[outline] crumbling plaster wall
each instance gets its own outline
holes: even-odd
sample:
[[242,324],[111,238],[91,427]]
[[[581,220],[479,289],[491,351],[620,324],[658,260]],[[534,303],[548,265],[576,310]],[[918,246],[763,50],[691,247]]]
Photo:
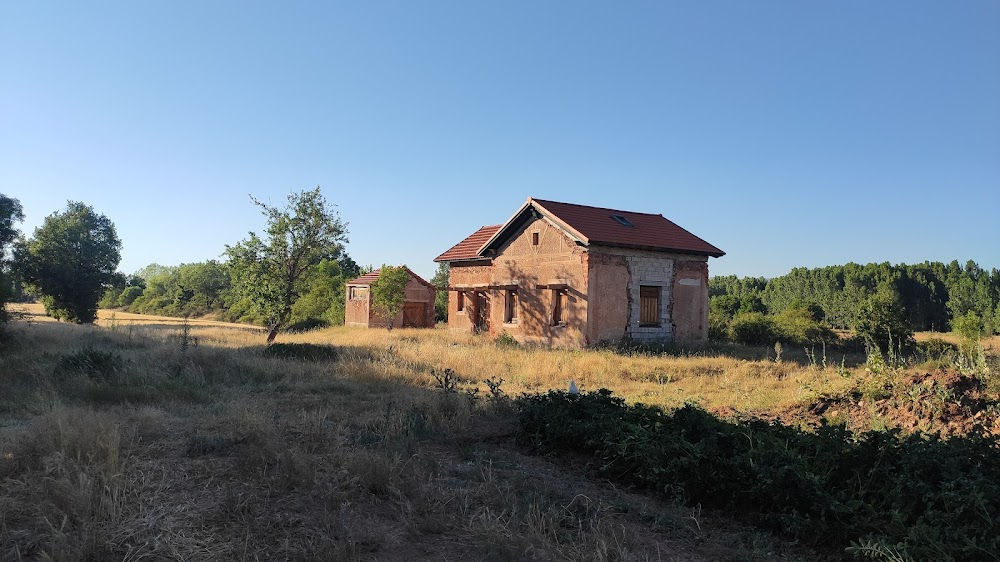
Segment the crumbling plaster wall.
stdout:
[[[703,293],[690,289],[691,285],[684,284],[681,294],[677,294],[677,271],[684,271],[685,279],[694,275],[687,272],[705,270],[707,283],[707,257],[610,247],[590,246],[591,282],[595,289],[592,293],[599,295],[600,302],[595,298],[595,314],[591,321],[593,342],[615,340],[625,337],[638,341],[663,343],[696,340],[702,324],[707,338],[707,284]],[[640,326],[640,286],[660,287],[659,326]],[[706,320],[702,322],[698,312],[704,307]],[[683,302],[680,309],[675,309],[675,302],[679,297]],[[685,313],[678,318],[677,310],[681,310]]]

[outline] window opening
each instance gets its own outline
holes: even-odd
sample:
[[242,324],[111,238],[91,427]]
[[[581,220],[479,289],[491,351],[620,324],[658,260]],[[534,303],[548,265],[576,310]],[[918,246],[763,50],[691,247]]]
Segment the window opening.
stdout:
[[461,291],[457,291],[457,312],[464,312],[465,308],[465,294]]
[[640,286],[640,326],[660,326],[660,308],[661,288],[657,286]]
[[539,232],[533,232],[532,235],[532,245],[535,246],[539,245]]
[[516,289],[506,290],[504,323],[513,323],[517,321],[518,317],[518,294]]
[[552,325],[561,325],[565,323],[564,314],[565,316],[566,297],[567,293],[565,289],[553,289],[553,306]]

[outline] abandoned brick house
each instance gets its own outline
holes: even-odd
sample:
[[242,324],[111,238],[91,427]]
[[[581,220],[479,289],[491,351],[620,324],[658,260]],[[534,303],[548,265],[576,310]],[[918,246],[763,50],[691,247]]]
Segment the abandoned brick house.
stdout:
[[708,257],[721,257],[724,252],[659,215],[577,205],[529,198],[505,224],[482,227],[434,260],[450,264],[448,325],[451,330],[480,330],[495,335],[506,333],[519,340],[566,347],[577,347],[625,338],[645,342],[676,342],[694,346],[708,341]]
[[[406,297],[402,311],[393,320],[392,326],[397,327],[434,327],[435,323],[434,301],[437,289],[433,285],[406,268],[409,278],[405,289]],[[381,269],[376,270],[348,282],[346,288],[345,324],[349,326],[361,326],[371,328],[387,326],[386,320],[373,312],[371,285],[378,279]]]

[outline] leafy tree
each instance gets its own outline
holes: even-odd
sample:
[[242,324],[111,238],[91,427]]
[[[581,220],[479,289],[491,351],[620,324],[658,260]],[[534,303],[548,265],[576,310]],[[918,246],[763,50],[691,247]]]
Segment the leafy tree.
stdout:
[[959,349],[962,354],[966,356],[972,356],[979,345],[983,334],[981,319],[974,312],[970,311],[964,315],[953,319],[952,324],[953,331],[959,335],[960,341]]
[[116,303],[117,306],[122,307],[128,307],[134,303],[144,292],[144,288],[140,286],[132,285],[126,287],[120,294]]
[[375,282],[371,286],[373,312],[386,321],[388,331],[393,329],[393,320],[403,309],[406,297],[405,289],[409,279],[409,275],[405,266],[395,267],[383,265]]
[[775,324],[772,318],[759,312],[738,313],[729,326],[732,341],[748,345],[766,345],[775,342],[778,338]]
[[135,272],[133,276],[141,279],[145,282],[147,282],[153,278],[168,274],[176,270],[176,267],[166,266],[156,263],[152,263]]
[[344,325],[346,282],[358,276],[359,267],[349,256],[344,255],[339,261],[325,260],[317,266],[306,282],[307,289],[293,306],[289,322],[292,327],[316,327],[326,325]]
[[791,307],[774,316],[774,322],[778,334],[783,341],[802,345],[835,340],[836,336],[830,329],[823,325],[817,317],[817,310],[807,305]]
[[440,262],[437,270],[431,280],[431,283],[439,289],[435,296],[435,322],[447,321],[448,317],[448,293],[447,289],[449,281],[450,271],[450,265],[446,262]]
[[898,345],[906,347],[913,344],[913,332],[906,320],[897,295],[883,291],[869,297],[859,307],[855,322],[854,329],[859,336],[864,339],[867,344],[875,347],[882,351],[887,351],[893,346]]
[[12,244],[19,234],[19,230],[14,226],[25,218],[19,200],[0,194],[0,325],[5,324],[10,318],[5,305],[11,300],[13,293],[13,285],[9,274],[9,263],[7,259],[8,247]]
[[271,207],[251,197],[254,204],[261,208],[268,222],[263,239],[251,231],[248,239],[226,248],[235,297],[244,301],[250,310],[263,321],[268,328],[267,345],[272,343],[281,327],[285,324],[310,272],[324,260],[335,260],[343,254],[343,244],[346,240],[346,226],[317,189],[289,194],[286,208]]
[[47,217],[42,226],[36,229],[32,239],[18,244],[15,253],[19,269],[26,283],[39,294],[48,314],[53,317],[79,323],[92,323],[96,318],[97,304],[106,286],[114,281],[116,268],[120,260],[121,241],[118,237],[113,223],[104,215],[96,213],[93,208],[81,202],[69,201],[65,212],[57,212]]

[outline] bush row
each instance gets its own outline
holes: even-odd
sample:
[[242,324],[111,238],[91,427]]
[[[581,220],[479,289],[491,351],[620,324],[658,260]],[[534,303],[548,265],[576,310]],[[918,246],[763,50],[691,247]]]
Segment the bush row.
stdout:
[[997,438],[980,434],[945,440],[932,436],[902,435],[896,430],[855,434],[843,427],[823,425],[814,433],[763,421],[724,422],[690,404],[671,413],[641,404],[630,406],[605,390],[577,395],[554,391],[519,398],[520,440],[541,452],[568,451],[593,455],[596,469],[614,480],[662,493],[688,504],[737,511],[763,526],[813,546],[843,548],[862,545],[921,560],[996,560],[1000,551],[1000,457]]

